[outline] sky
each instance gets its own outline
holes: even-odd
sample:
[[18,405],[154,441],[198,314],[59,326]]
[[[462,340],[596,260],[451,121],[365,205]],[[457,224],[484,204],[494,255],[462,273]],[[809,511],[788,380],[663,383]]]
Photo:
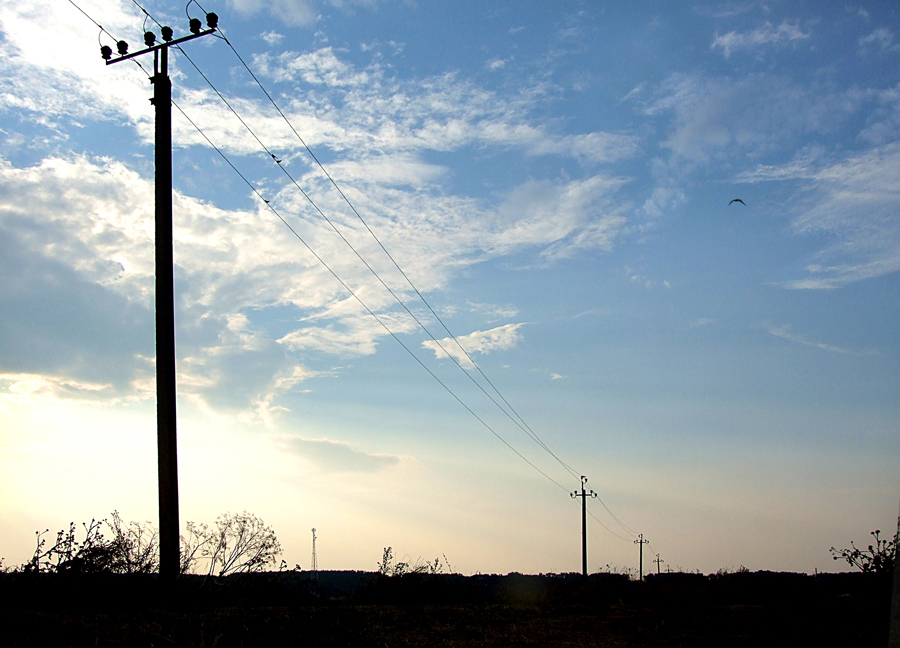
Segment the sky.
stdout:
[[895,2],[592,2],[373,0],[203,0],[203,5],[153,0],[1,0],[0,5],[0,525],[0,555],[8,566],[25,562],[34,550],[34,532],[111,515],[157,524],[154,310],[154,166],[153,55],[105,66],[98,48],[124,38],[138,52],[144,31],[170,24],[177,37],[188,34],[188,18],[216,12],[220,30],[171,50],[180,520],[211,523],[223,512],[251,511],[276,530],[288,564],[310,567],[313,527],[321,569],[375,569],[388,545],[398,559],[434,560],[460,573],[569,572],[581,569],[580,475],[587,476],[589,571],[639,569],[639,533],[646,539],[643,568],[712,572],[722,568],[808,572],[849,569],[828,552],[894,528],[900,490],[900,11]]

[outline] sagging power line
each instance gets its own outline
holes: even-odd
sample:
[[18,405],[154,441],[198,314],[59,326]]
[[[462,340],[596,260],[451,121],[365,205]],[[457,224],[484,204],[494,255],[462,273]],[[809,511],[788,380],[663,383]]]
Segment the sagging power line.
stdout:
[[[215,35],[226,42],[268,98],[325,175],[414,291],[432,313],[436,319],[480,374],[509,409],[509,412],[495,400],[443,346],[409,309],[402,300],[394,293],[368,263],[355,249],[338,230],[330,219],[318,207],[284,167],[283,162],[256,135],[243,118],[234,109],[181,47],[178,48],[246,128],[252,134],[266,152],[327,222],[333,228],[394,297],[419,324],[420,326],[445,353],[453,360],[469,379],[473,381],[486,396],[541,447],[553,457],[564,469],[575,475],[573,468],[564,462],[536,434],[475,362],[399,265],[362,217],[356,208],[350,201],[293,126],[284,113],[258,79],[228,39],[220,32]],[[188,120],[191,124],[243,179],[256,194],[377,322],[466,409],[492,433],[528,464],[549,480],[561,488],[568,490],[558,482],[541,470],[498,434],[495,430],[482,419],[427,367],[386,325],[358,296],[315,252],[271,205],[269,200],[265,199],[224,154],[184,112],[175,102],[170,100]],[[145,15],[163,29],[164,40],[167,40],[167,44],[177,46],[182,42],[216,30],[199,34],[195,31],[195,22],[199,23],[199,20],[191,19],[191,28],[195,35],[170,44],[166,38],[167,29],[157,21],[135,0],[133,2]],[[633,532],[623,524],[601,500],[601,503],[606,510],[621,527],[633,535]],[[69,1],[106,34],[113,37],[71,0]],[[592,512],[591,515],[604,528],[617,537],[620,537],[603,524]],[[584,510],[583,510],[583,536],[585,532]],[[138,54],[123,56],[122,58],[131,58]],[[191,1],[200,6],[195,0]],[[594,497],[597,495],[591,491]],[[585,501],[582,501],[583,509]]]

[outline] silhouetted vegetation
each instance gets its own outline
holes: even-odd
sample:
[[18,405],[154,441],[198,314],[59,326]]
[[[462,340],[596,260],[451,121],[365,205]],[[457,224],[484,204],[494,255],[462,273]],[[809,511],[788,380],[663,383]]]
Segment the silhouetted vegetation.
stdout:
[[746,646],[882,646],[886,644],[890,589],[875,573],[807,574],[722,571],[712,575],[681,573],[648,575],[642,583],[621,574],[541,574],[476,575],[411,573],[388,577],[375,572],[319,572],[316,588],[311,573],[298,571],[242,573],[214,579],[201,575],[182,575],[172,587],[165,587],[151,574],[0,573],[0,593],[8,603],[0,612],[4,646],[217,646],[396,646],[659,646],[663,647]]
[[[431,563],[427,560],[423,561],[419,559],[413,564],[408,559],[394,563],[393,550],[390,546],[384,548],[381,562],[378,565],[378,573],[383,576],[402,576],[408,574],[433,574],[442,573],[444,566],[437,557]],[[445,555],[444,560],[447,566],[448,571],[452,571]]]
[[875,545],[869,544],[867,549],[862,550],[856,547],[851,540],[851,548],[839,549],[831,547],[830,551],[833,555],[834,560],[844,559],[847,563],[866,573],[893,574],[894,562],[900,536],[899,530],[891,540],[880,539],[881,530],[876,530],[870,533],[875,539]]
[[274,566],[282,549],[273,529],[255,516],[245,511],[240,514],[226,513],[218,517],[215,525],[212,529],[205,524],[187,523],[188,535],[182,538],[182,573],[191,573],[199,562],[205,561],[207,575],[221,577],[237,573],[261,572],[270,566]]
[[[19,569],[26,572],[47,573],[73,572],[78,573],[105,573],[127,574],[156,572],[158,565],[158,531],[149,523],[123,522],[118,512],[111,513],[111,520],[100,520],[92,519],[90,523],[82,523],[84,537],[80,542],[76,537],[78,528],[73,521],[67,530],[57,532],[55,542],[48,546],[46,535],[50,531],[36,532],[36,547],[32,558]],[[112,534],[108,540],[102,532],[104,525]]]
[[[887,636],[891,583],[874,567],[859,572],[815,575],[750,571],[743,566],[710,574],[673,572],[647,575],[641,583],[627,570],[609,566],[585,578],[579,573],[549,574],[455,574],[447,561],[395,560],[392,547],[386,547],[375,571],[320,571],[315,574],[297,569],[270,571],[280,547],[272,529],[248,513],[221,516],[213,529],[191,523],[184,545],[193,551],[186,563],[207,560],[200,574],[183,573],[174,583],[161,582],[156,575],[157,535],[151,524],[123,523],[116,512],[111,518],[60,531],[51,547],[46,531],[40,534],[33,560],[15,569],[0,569],[0,595],[6,603],[0,610],[4,646],[189,646],[227,648],[231,646],[480,646],[658,646],[662,647],[749,646],[884,646]],[[875,533],[876,542],[866,556],[883,553],[889,545]]]
[[[67,529],[58,531],[54,542],[50,544],[46,536],[50,531],[36,532],[36,548],[31,559],[14,571],[29,573],[72,573],[153,574],[159,569],[159,532],[151,523],[124,522],[115,510],[109,519],[94,519],[81,525],[83,538],[79,540],[79,528],[73,521]],[[275,565],[282,549],[273,529],[256,516],[245,511],[239,514],[226,513],[218,517],[214,526],[187,522],[187,535],[181,537],[181,574],[192,573],[202,565],[207,576],[225,577],[231,574],[261,572]]]

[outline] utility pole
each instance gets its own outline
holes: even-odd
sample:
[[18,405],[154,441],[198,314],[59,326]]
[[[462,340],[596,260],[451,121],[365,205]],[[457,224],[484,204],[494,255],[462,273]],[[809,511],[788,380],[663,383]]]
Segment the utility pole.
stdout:
[[582,501],[582,572],[584,577],[587,577],[587,542],[586,519],[586,498],[591,497],[596,498],[597,494],[592,490],[585,492],[585,486],[587,479],[585,476],[581,476],[581,485],[580,494],[577,490],[569,494],[573,499],[580,497]]
[[174,581],[180,572],[180,550],[177,457],[177,434],[173,254],[171,95],[171,81],[168,75],[168,49],[183,42],[215,32],[219,18],[213,12],[206,15],[208,30],[203,30],[199,19],[191,18],[189,27],[192,34],[173,40],[173,29],[161,27],[162,43],[156,44],[156,36],[151,30],[144,34],[145,49],[129,54],[127,42],[120,40],[116,45],[119,56],[113,59],[110,46],[101,46],[101,55],[108,65],[153,52],[154,56],[153,95],[151,101],[155,110],[155,259],[157,430],[160,537],[160,578],[168,582]]
[[311,564],[314,575],[314,581],[316,585],[318,581],[317,566],[316,539],[316,529],[312,527],[312,557]]
[[634,541],[635,544],[639,544],[640,550],[639,567],[640,581],[644,580],[643,579],[642,570],[642,562],[643,544],[649,544],[649,540],[643,540],[643,533],[639,534],[639,539]]
[[660,567],[661,563],[665,562],[660,559],[660,554],[656,554],[656,558],[653,562],[657,563],[657,572],[659,576],[660,574]]

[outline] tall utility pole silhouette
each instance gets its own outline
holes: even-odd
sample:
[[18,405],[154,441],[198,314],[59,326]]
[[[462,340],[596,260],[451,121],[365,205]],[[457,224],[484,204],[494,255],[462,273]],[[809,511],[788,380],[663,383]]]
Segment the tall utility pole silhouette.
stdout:
[[639,544],[640,549],[639,566],[639,580],[641,581],[643,580],[642,571],[642,562],[643,544],[649,544],[649,540],[643,540],[643,533],[639,534],[639,539],[634,541],[635,544]]
[[597,494],[592,490],[585,492],[585,486],[587,479],[585,476],[581,476],[581,485],[580,494],[577,490],[569,494],[573,499],[580,497],[582,500],[582,570],[583,576],[587,577],[587,542],[586,519],[586,498],[591,497],[596,498]]
[[154,53],[153,97],[151,101],[155,109],[155,257],[157,431],[160,534],[160,577],[168,582],[174,580],[180,572],[179,519],[177,460],[175,335],[173,273],[173,249],[171,97],[171,81],[168,75],[168,48],[216,31],[218,16],[209,12],[206,16],[208,30],[203,30],[199,19],[190,19],[191,35],[173,40],[173,30],[166,26],[161,28],[163,43],[155,44],[156,36],[151,30],[144,34],[145,49],[129,54],[127,42],[120,40],[116,45],[119,56],[113,60],[110,46],[101,46],[101,57],[110,65],[150,52]]
[[660,559],[660,554],[656,554],[656,559],[651,562],[656,562],[657,566],[657,572],[659,576],[660,574],[660,567],[661,563],[665,562]]

